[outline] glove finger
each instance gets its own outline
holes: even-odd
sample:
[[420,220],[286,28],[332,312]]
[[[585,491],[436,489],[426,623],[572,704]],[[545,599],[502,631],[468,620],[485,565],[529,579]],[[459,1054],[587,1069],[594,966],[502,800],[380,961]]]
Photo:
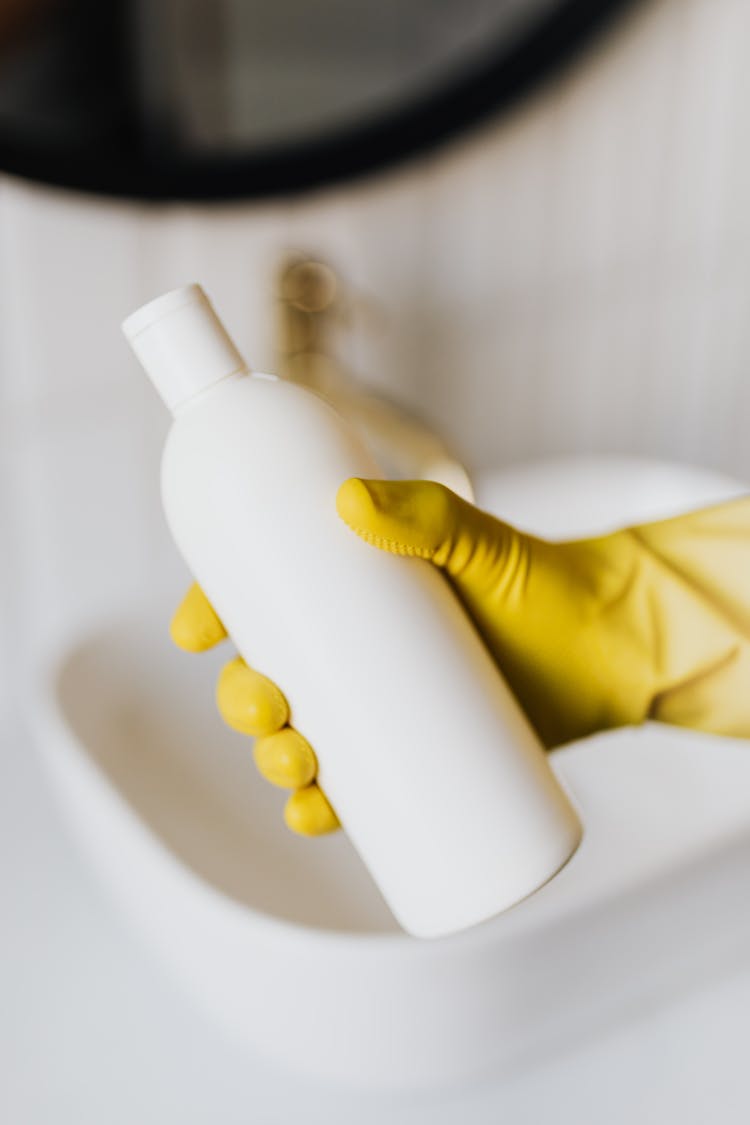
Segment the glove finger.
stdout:
[[299,789],[291,795],[286,804],[284,812],[285,823],[295,833],[306,836],[319,836],[333,831],[341,826],[338,818],[319,786],[313,783],[304,788]]
[[227,637],[227,633],[207,598],[198,584],[194,583],[189,589],[174,615],[170,627],[170,633],[173,641],[179,648],[191,652],[203,652],[213,647]]
[[239,732],[256,737],[271,735],[285,727],[289,720],[289,707],[281,690],[269,679],[247,666],[241,657],[237,657],[224,667],[219,676],[216,692],[216,701],[221,716],[228,725]]
[[256,740],[253,750],[255,763],[262,776],[273,785],[288,789],[298,789],[308,786],[314,781],[317,771],[317,759],[311,746],[294,728],[286,726],[281,730]]

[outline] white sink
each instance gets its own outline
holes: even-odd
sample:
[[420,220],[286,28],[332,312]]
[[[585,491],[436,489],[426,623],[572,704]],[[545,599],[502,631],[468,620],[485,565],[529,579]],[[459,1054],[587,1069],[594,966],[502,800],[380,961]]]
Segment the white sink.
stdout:
[[[281,1064],[336,1081],[397,1087],[449,1083],[570,1044],[622,1016],[721,971],[744,955],[750,935],[750,745],[652,725],[603,735],[555,752],[553,761],[581,808],[587,835],[574,860],[551,884],[505,915],[450,939],[423,943],[402,935],[344,835],[309,841],[288,834],[280,817],[285,797],[257,777],[247,740],[223,727],[213,707],[213,679],[227,652],[192,658],[171,648],[166,629],[176,592],[72,642],[43,677],[33,708],[39,747],[83,849],[129,918],[198,1003],[236,1039]],[[513,469],[480,480],[480,503],[538,533],[576,535],[671,513],[736,494],[742,488],[714,474],[642,461],[579,459]]]

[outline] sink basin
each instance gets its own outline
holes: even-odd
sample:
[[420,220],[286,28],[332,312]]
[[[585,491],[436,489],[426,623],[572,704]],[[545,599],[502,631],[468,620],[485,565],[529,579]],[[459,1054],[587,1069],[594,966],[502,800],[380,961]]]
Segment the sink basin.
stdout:
[[[697,983],[739,961],[750,936],[747,872],[750,858],[750,747],[742,742],[652,725],[600,735],[555,752],[552,762],[580,807],[586,831],[580,850],[560,875],[531,898],[502,916],[451,938],[423,943],[403,935],[343,834],[312,841],[288,834],[280,819],[285,795],[259,780],[246,739],[223,727],[213,707],[213,679],[227,652],[190,657],[172,648],[165,629],[176,595],[172,592],[72,640],[48,665],[32,705],[38,745],[74,833],[124,914],[202,1009],[236,1040],[282,1065],[336,1082],[402,1087],[453,1083],[569,1046],[640,1007]],[[479,503],[526,528],[548,536],[584,534],[713,502],[744,490],[737,483],[701,470],[626,459],[572,459],[519,467],[479,480]]]

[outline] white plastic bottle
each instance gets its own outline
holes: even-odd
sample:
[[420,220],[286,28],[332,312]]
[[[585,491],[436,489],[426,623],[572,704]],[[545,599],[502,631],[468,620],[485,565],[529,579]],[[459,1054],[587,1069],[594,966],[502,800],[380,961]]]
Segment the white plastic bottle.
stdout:
[[249,371],[197,284],[165,294],[125,320],[124,333],[175,417],[161,465],[163,502],[175,542],[247,662],[278,683],[289,701],[292,721],[314,747],[319,761],[319,782],[400,924],[415,937],[448,935],[494,915],[535,891],[565,864],[580,842],[581,826],[537,739],[443,575],[427,561],[391,556],[364,543],[339,519],[335,507],[336,490],[347,477],[381,475],[358,438],[330,406],[300,386]]

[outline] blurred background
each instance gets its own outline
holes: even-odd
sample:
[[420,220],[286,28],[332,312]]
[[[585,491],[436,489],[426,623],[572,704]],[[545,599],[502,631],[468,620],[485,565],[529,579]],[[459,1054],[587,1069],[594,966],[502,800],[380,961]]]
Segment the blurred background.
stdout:
[[0,62],[0,260],[0,390],[4,423],[2,512],[6,637],[13,636],[11,668],[19,662],[19,640],[36,650],[77,619],[142,588],[170,556],[155,489],[158,454],[169,421],[120,337],[119,322],[135,306],[168,288],[198,279],[214,299],[253,367],[276,370],[284,347],[278,316],[280,275],[290,256],[324,260],[341,280],[346,307],[324,345],[370,387],[399,401],[448,442],[473,469],[568,452],[646,453],[747,474],[747,328],[750,81],[742,54],[750,13],[742,0],[657,0],[628,4],[508,0],[461,3],[272,5],[241,0],[95,4],[80,0],[4,0]]
[[154,589],[180,591],[187,577],[168,540],[158,498],[158,462],[169,419],[119,334],[122,317],[162,291],[196,280],[206,288],[252,366],[309,383],[353,413],[397,472],[441,472],[461,489],[486,471],[541,457],[569,454],[636,454],[691,463],[749,479],[750,231],[750,74],[746,61],[750,7],[744,0],[307,0],[0,0],[0,701],[11,715],[46,656],[71,636]]

